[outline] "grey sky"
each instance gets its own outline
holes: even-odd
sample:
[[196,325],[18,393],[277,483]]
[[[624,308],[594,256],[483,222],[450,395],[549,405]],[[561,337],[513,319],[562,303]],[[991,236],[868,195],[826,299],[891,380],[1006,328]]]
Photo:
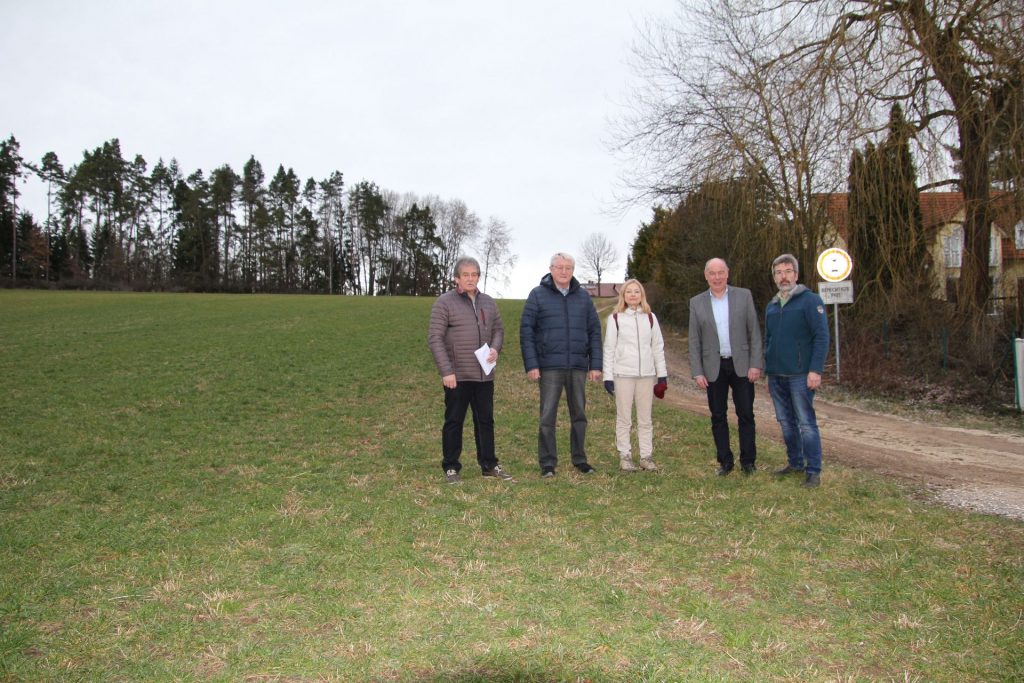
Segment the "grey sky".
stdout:
[[[24,158],[38,161],[46,151],[55,151],[65,166],[81,161],[81,153],[117,136],[127,159],[140,153],[150,165],[175,157],[186,173],[230,164],[237,172],[252,154],[270,175],[282,163],[301,177],[321,179],[339,169],[349,185],[367,179],[387,190],[461,199],[485,221],[493,215],[512,227],[519,263],[503,295],[523,298],[544,273],[553,251],[576,252],[589,233],[602,232],[617,245],[622,262],[605,277],[615,281],[623,278],[627,249],[640,223],[651,218],[648,205],[614,213],[623,170],[609,150],[610,121],[624,113],[630,89],[629,51],[645,20],[672,15],[677,0],[488,2],[484,0],[236,1],[3,0],[0,15],[0,122],[0,136],[15,135]],[[40,192],[26,183],[23,204],[41,218]]]

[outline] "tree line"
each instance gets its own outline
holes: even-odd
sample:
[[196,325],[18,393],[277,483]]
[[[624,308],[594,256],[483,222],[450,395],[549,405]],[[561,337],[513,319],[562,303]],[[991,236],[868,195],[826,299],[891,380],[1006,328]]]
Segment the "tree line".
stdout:
[[[14,135],[0,142],[0,273],[20,284],[192,291],[321,293],[360,295],[436,295],[447,287],[455,260],[464,250],[473,249],[481,261],[485,286],[505,283],[515,262],[508,225],[496,217],[483,221],[461,200],[386,191],[367,179],[348,187],[340,170],[320,180],[301,177],[281,164],[270,178],[253,156],[237,172],[227,163],[206,174],[201,169],[187,174],[173,158],[168,164],[162,158],[151,168],[140,154],[126,160],[116,138],[85,152],[79,162],[65,169],[55,152],[48,152],[37,162],[23,158]],[[35,178],[46,190],[45,215],[37,217],[18,205],[21,184]]]

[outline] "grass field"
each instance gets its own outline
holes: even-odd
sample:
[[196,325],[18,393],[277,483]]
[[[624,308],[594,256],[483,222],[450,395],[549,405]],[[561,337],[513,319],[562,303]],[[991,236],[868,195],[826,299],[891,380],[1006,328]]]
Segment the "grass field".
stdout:
[[[445,485],[438,463],[442,391],[425,342],[430,300],[0,291],[0,677],[17,681],[902,681],[1024,681],[1024,524],[930,506],[893,483],[826,463],[822,489],[810,491],[764,472],[785,460],[778,445],[760,441],[761,474],[716,478],[708,421],[656,405],[656,453],[662,473],[621,475],[615,471],[612,403],[597,384],[590,387],[589,453],[598,473],[587,478],[562,467],[556,480],[540,480],[536,464],[536,388],[523,376],[517,343],[520,302],[501,302],[509,341],[499,362],[496,407],[498,455],[519,484],[481,480],[470,447],[461,486]],[[564,416],[559,447],[568,462]]]

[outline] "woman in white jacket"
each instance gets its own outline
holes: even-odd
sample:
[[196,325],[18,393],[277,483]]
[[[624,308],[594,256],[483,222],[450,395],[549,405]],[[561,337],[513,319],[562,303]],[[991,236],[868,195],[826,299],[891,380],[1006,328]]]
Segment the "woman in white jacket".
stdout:
[[630,472],[638,471],[632,456],[631,439],[633,406],[636,405],[638,443],[641,469],[649,471],[658,471],[653,459],[653,436],[652,407],[654,395],[662,397],[667,386],[667,369],[664,352],[664,341],[658,321],[647,302],[644,288],[638,280],[630,279],[623,286],[613,313],[607,319],[603,355],[604,387],[616,400],[616,446],[620,459],[620,470]]

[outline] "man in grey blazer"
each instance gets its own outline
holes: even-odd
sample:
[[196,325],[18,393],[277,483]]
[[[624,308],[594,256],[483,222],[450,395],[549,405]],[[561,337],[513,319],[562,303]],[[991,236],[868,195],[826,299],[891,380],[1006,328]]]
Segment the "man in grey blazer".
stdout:
[[691,298],[689,304],[689,355],[692,375],[700,389],[706,389],[720,476],[727,476],[734,469],[734,455],[730,445],[730,432],[727,417],[728,394],[731,388],[734,407],[738,420],[741,470],[747,475],[756,472],[755,424],[753,407],[755,382],[760,378],[764,365],[762,335],[750,290],[728,285],[728,266],[722,258],[712,258],[707,263],[703,272],[710,289]]

